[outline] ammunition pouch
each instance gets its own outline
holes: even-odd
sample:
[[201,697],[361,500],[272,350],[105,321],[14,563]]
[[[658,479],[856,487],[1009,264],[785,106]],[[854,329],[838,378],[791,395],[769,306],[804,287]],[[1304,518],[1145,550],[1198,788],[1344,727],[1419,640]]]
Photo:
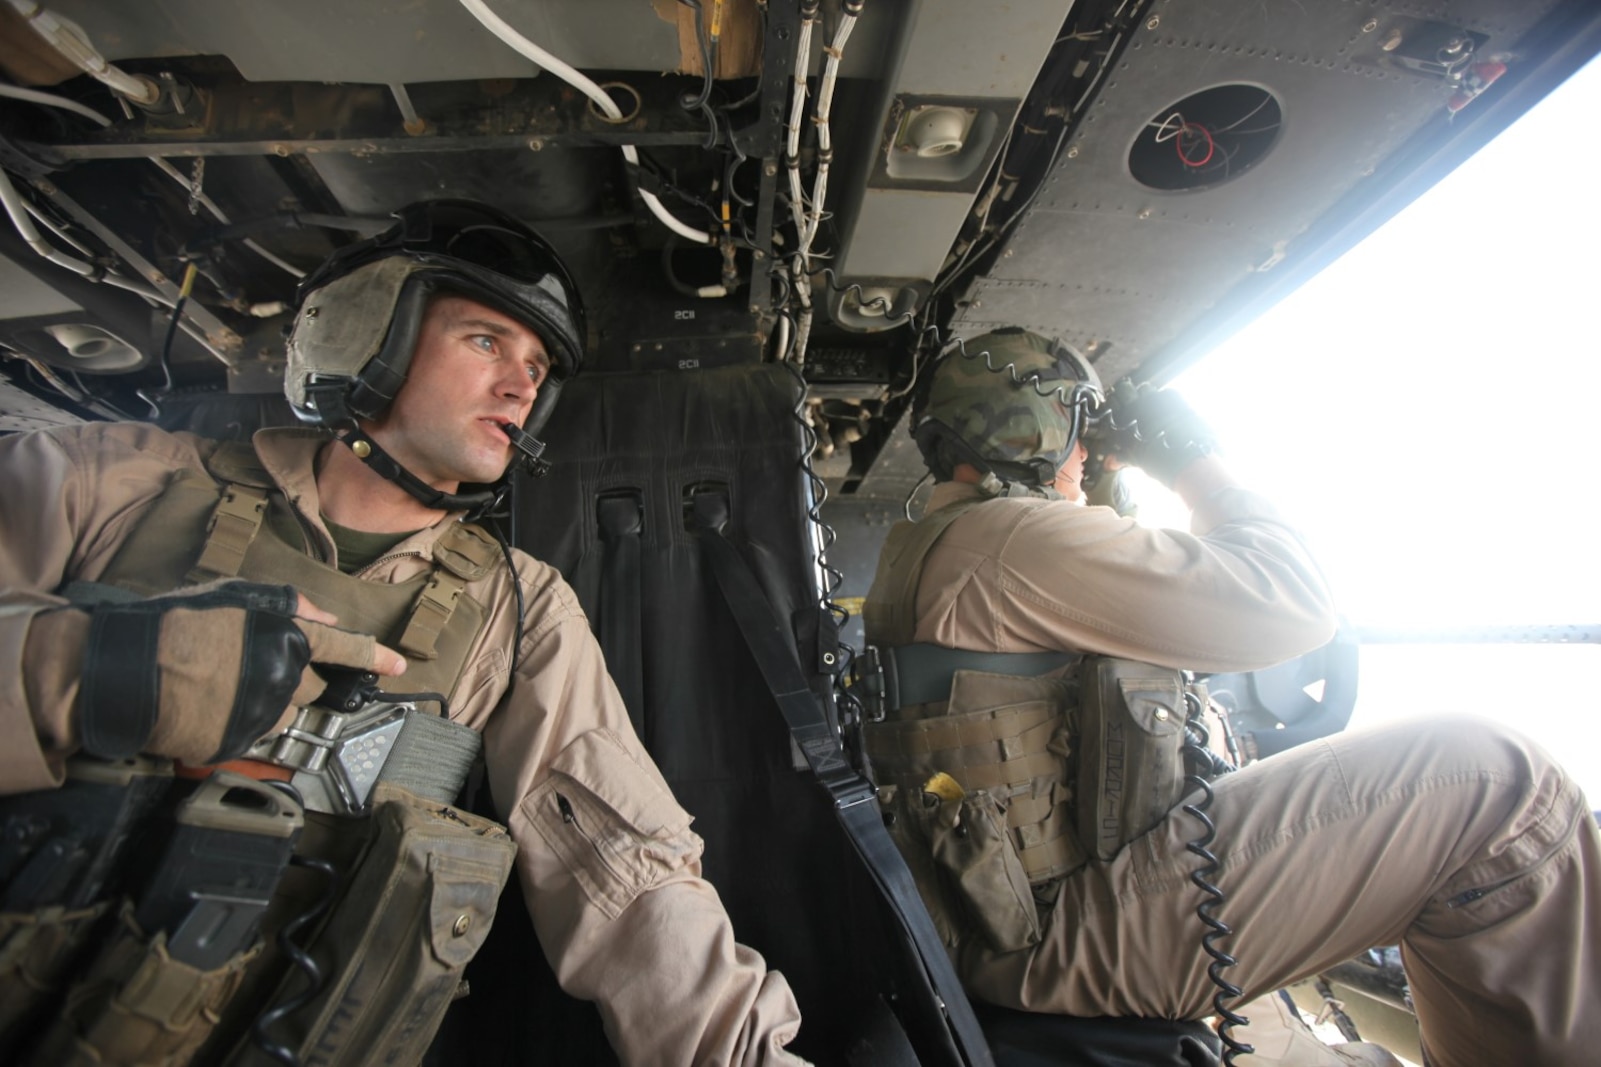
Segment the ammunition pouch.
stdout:
[[251,1035],[236,1047],[227,1063],[257,1067],[286,1062],[284,1053],[328,1067],[374,1063],[418,1063],[462,984],[462,972],[489,932],[517,848],[500,825],[437,801],[426,800],[382,780],[375,786],[370,820],[345,820],[348,829],[372,835],[359,865],[310,944],[297,950],[301,960],[282,977],[268,1011],[260,1015]]
[[58,1067],[107,1064],[162,1065],[186,1063],[212,1033],[222,1009],[236,991],[247,966],[260,952],[260,942],[207,971],[172,958],[166,932],[147,935],[135,921],[131,905],[124,905],[111,940],[73,985],[62,1010],[27,1063]]
[[882,664],[882,678],[858,678],[858,688],[873,697],[861,737],[892,836],[906,859],[945,945],[954,949],[966,931],[976,931],[994,953],[1010,952],[1037,944],[1041,936],[1041,910],[1053,903],[1055,881],[1092,861],[1108,862],[1130,841],[1148,831],[1179,803],[1186,791],[1184,758],[1186,708],[1205,694],[1177,670],[1117,658],[1047,653],[983,654],[916,645],[882,650],[863,661]]
[[106,901],[90,907],[76,908],[54,905],[27,912],[0,913],[0,1059],[10,1063],[11,1046],[29,1030],[34,1014],[56,999],[75,975],[80,958],[110,906]]

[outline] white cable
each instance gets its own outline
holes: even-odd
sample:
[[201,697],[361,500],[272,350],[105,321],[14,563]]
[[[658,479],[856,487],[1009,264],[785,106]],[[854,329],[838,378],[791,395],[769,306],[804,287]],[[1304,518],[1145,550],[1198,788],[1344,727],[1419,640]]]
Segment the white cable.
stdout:
[[791,216],[800,240],[805,231],[805,205],[799,169],[799,146],[806,95],[811,37],[817,16],[815,8],[803,16],[798,34],[791,103],[785,150],[789,184]]
[[818,133],[818,168],[815,176],[809,214],[801,242],[802,254],[807,254],[819,228],[826,198],[831,154],[830,114],[832,98],[844,49],[859,16],[861,4],[857,4],[857,13],[852,13],[848,4],[837,29],[833,42],[824,50],[827,57],[818,94],[814,120]]
[[[213,200],[166,160],[159,157],[152,157],[151,162],[187,190],[197,203],[204,208],[221,224],[230,225],[230,219]],[[285,261],[253,240],[247,238],[242,241],[243,245],[274,265],[298,279],[305,277],[306,272]]]
[[[517,31],[492,11],[483,0],[460,0],[461,4],[487,29],[504,43],[545,70],[578,89],[591,99],[606,117],[614,120],[623,118],[621,110],[605,91],[585,75],[540,47]],[[707,245],[714,244],[712,234],[691,227],[677,219],[653,193],[640,189],[640,195],[650,212],[676,234],[688,240]],[[637,168],[640,162],[636,147],[624,144],[622,152],[626,161]],[[29,0],[11,0],[13,4]]]
[[22,205],[32,217],[36,223],[44,227],[55,237],[72,248],[87,259],[94,259],[94,253],[91,249],[76,239],[59,226],[42,211],[31,202],[24,200]]
[[33,250],[47,260],[85,277],[92,277],[98,272],[96,267],[60,253],[44,239],[32,222],[25,202],[12,182],[9,174],[0,168],[0,200],[16,229]]
[[[47,260],[93,281],[124,289],[163,306],[172,307],[176,301],[141,281],[130,279],[108,272],[101,274],[95,265],[77,260],[58,251],[43,238],[28,216],[39,213],[17,191],[8,173],[0,168],[0,199],[18,232],[36,253]],[[82,248],[63,234],[63,239]],[[46,222],[53,233],[57,228]]]
[[66,59],[119,94],[139,104],[152,105],[160,99],[161,90],[151,79],[126,73],[107,61],[89,40],[83,29],[70,19],[47,12],[36,0],[9,0],[10,4],[36,33]]
[[22,87],[0,84],[0,97],[7,97],[67,110],[93,121],[104,127],[111,125],[111,120],[99,112],[76,101],[57,95]]

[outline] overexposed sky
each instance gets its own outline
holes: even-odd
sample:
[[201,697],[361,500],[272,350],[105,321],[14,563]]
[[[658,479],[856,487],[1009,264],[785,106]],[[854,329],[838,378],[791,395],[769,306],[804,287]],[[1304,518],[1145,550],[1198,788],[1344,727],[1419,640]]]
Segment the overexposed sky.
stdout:
[[1601,449],[1601,139],[1588,124],[1601,110],[1601,63],[1592,63],[1374,235],[1191,369],[1175,383],[1215,424],[1236,473],[1266,490],[1301,523],[1318,548],[1347,615],[1359,623],[1601,622],[1601,508],[1595,464]]
[[[1601,140],[1589,122],[1601,112],[1601,63],[1595,61],[1366,241],[1193,367],[1174,383],[1218,429],[1228,463],[1245,482],[1269,494],[1309,536],[1348,619],[1357,625],[1427,626],[1508,623],[1601,623],[1601,276]],[[1514,722],[1560,753],[1598,805],[1601,790],[1601,645],[1580,646],[1365,647],[1356,723],[1443,710],[1468,710]]]

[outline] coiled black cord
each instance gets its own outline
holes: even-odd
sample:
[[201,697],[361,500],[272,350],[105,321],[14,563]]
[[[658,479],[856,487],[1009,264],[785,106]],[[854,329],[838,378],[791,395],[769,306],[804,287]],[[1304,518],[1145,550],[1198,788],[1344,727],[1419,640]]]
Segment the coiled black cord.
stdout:
[[274,1039],[267,1032],[269,1027],[308,1004],[320,993],[326,982],[326,977],[314,958],[294,940],[295,935],[322,917],[336,900],[340,879],[337,870],[327,861],[295,855],[291,860],[292,865],[317,871],[325,876],[326,884],[324,893],[312,907],[286,924],[278,933],[276,940],[280,950],[306,975],[308,982],[306,989],[281,1003],[271,1006],[258,1017],[251,1027],[251,1040],[267,1055],[289,1067],[301,1067],[301,1062],[294,1050]]
[[[831,616],[837,629],[842,629],[850,617],[849,612],[832,599],[844,579],[843,573],[827,562],[827,553],[837,539],[837,533],[822,516],[821,509],[828,497],[826,483],[815,473],[811,458],[817,446],[817,433],[804,416],[806,382],[798,366],[788,360],[783,364],[796,381],[799,396],[791,414],[802,429],[802,448],[799,464],[807,480],[809,490],[806,515],[817,532],[817,567],[823,578],[817,603]],[[855,648],[841,638],[837,642],[838,652],[830,670],[836,707],[840,708],[847,725],[853,726],[861,721],[862,705],[845,685],[848,670],[856,655]]]
[[1212,960],[1207,969],[1208,976],[1217,990],[1212,999],[1213,1011],[1224,1021],[1217,1031],[1226,1049],[1223,1063],[1229,1067],[1234,1067],[1235,1056],[1254,1053],[1254,1047],[1234,1040],[1232,1027],[1248,1025],[1248,1019],[1229,1008],[1224,1002],[1242,997],[1243,990],[1222,976],[1224,970],[1237,964],[1237,959],[1217,946],[1217,942],[1233,933],[1232,928],[1217,918],[1216,911],[1227,901],[1224,892],[1208,879],[1219,867],[1217,857],[1208,849],[1216,836],[1216,826],[1206,813],[1214,797],[1208,778],[1230,768],[1207,748],[1209,734],[1201,718],[1204,706],[1196,693],[1186,690],[1185,744],[1182,751],[1186,762],[1186,785],[1203,793],[1199,803],[1185,803],[1181,809],[1203,824],[1203,836],[1187,843],[1186,849],[1203,860],[1202,865],[1190,874],[1190,879],[1206,897],[1196,908],[1196,914],[1208,929],[1202,938],[1202,948]]

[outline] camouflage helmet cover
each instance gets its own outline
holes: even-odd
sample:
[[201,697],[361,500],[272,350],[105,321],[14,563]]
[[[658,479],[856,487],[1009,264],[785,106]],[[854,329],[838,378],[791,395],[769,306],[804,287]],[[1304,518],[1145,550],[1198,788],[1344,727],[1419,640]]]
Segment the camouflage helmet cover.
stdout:
[[940,360],[921,408],[914,415],[913,431],[930,469],[939,480],[949,479],[956,464],[966,462],[1005,481],[1019,481],[1032,486],[1048,486],[1076,444],[1081,419],[1075,412],[1079,382],[1090,386],[1098,402],[1101,383],[1087,361],[1058,341],[1016,328],[985,333],[963,343]]

